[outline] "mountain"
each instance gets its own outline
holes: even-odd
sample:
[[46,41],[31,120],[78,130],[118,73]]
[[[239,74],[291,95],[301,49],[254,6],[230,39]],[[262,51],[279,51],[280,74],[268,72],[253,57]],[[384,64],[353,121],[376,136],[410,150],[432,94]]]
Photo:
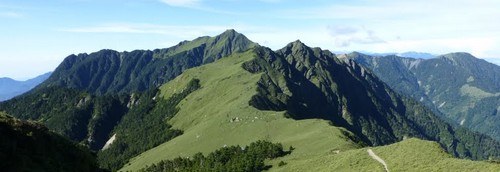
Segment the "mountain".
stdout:
[[[411,51],[399,53],[377,53],[362,51],[358,52],[352,52],[355,53],[360,53],[372,56],[389,56],[396,55],[400,57],[405,57],[419,59],[429,59],[434,58],[437,56],[429,53]],[[347,52],[339,52],[335,54],[350,54]]]
[[[130,53],[126,52],[119,53],[111,50],[104,50],[88,55],[84,54],[68,56],[57,68],[52,76],[34,90],[22,96],[0,104],[0,108],[22,119],[28,119],[40,121],[52,130],[74,141],[87,145],[93,150],[102,150],[112,135],[118,131],[131,133],[128,141],[116,140],[130,149],[111,148],[98,156],[113,157],[113,161],[107,161],[103,166],[110,169],[122,166],[125,161],[135,155],[182,133],[167,126],[163,126],[162,119],[172,115],[175,111],[175,104],[169,105],[167,109],[154,107],[157,102],[152,100],[157,92],[156,87],[178,75],[188,68],[212,62],[234,52],[242,51],[257,45],[233,30],[228,30],[215,37],[201,37],[191,41],[184,41],[171,48],[148,51],[137,50]],[[164,132],[161,136],[154,134],[155,138],[137,139],[148,135],[150,129],[156,132]],[[147,119],[143,119],[144,115],[149,115]],[[147,129],[148,125],[156,125]],[[142,140],[140,144],[136,142]]]
[[18,120],[0,111],[0,137],[2,141],[0,145],[0,166],[3,171],[74,171],[76,168],[79,171],[86,171],[90,172],[101,171],[98,167],[95,155],[83,146],[75,144],[56,134],[51,132],[44,126],[35,122]]
[[[408,138],[417,138],[436,141],[441,149],[456,157],[484,160],[500,158],[500,143],[488,137],[447,123],[436,116],[432,110],[411,99],[400,96],[374,75],[351,59],[337,57],[327,50],[309,47],[297,40],[276,51],[257,45],[233,30],[229,30],[216,37],[202,37],[189,42],[183,42],[155,56],[129,56],[124,52],[113,55],[109,49],[88,55],[70,56],[60,65],[48,80],[31,92],[0,104],[0,109],[20,118],[40,121],[52,130],[98,151],[98,160],[101,167],[114,171],[119,169],[137,171],[155,163],[184,162],[189,161],[175,158],[195,156],[199,152],[207,154],[228,146],[247,145],[260,140],[271,141],[291,148],[291,154],[282,157],[283,163],[271,159],[271,169],[288,164],[323,167],[316,158],[343,152],[356,160],[363,161],[367,158],[355,159],[356,152],[367,146],[376,146],[392,144]],[[486,169],[496,164],[483,162]],[[436,160],[440,155],[427,158]],[[169,68],[176,72],[163,72]],[[193,58],[200,63],[190,63]],[[145,53],[156,51],[132,51]],[[119,61],[111,61],[120,55]],[[343,160],[334,160],[339,164]],[[439,167],[450,167],[443,164]]]
[[425,60],[421,59],[406,58],[395,56],[376,57],[360,54],[353,53],[348,56],[369,69],[392,88],[399,93],[410,97],[423,103],[429,107],[437,111],[442,112],[444,118],[454,123],[489,135],[500,141],[500,118],[499,114],[500,108],[500,67],[480,59],[478,59],[467,53],[452,53]]
[[233,30],[228,30],[223,33],[215,37],[204,36],[191,41],[184,41],[170,48],[150,50],[137,50],[130,52],[119,52],[112,50],[103,50],[89,54],[70,55],[58,66],[50,78],[41,84],[38,88],[58,86],[83,90],[100,95],[111,93],[130,93],[138,91],[144,91],[150,88],[157,87],[169,80],[180,74],[187,69],[209,63],[235,52],[241,52],[257,45],[249,40],[243,35]]
[[[173,159],[177,157],[188,157],[200,152],[206,154],[225,145],[245,145],[256,140],[263,139],[283,143],[285,147],[292,146],[296,149],[289,155],[271,162],[273,169],[285,171],[298,168],[303,170],[346,169],[359,168],[365,167],[369,164],[378,168],[376,161],[371,160],[365,149],[358,149],[367,145],[382,145],[397,142],[411,137],[415,137],[438,141],[440,144],[433,143],[432,155],[419,154],[418,161],[411,163],[433,169],[429,163],[425,163],[426,158],[436,160],[442,157],[449,157],[437,167],[459,168],[465,164],[444,154],[442,148],[456,156],[465,157],[472,155],[476,157],[488,154],[493,158],[498,155],[489,154],[498,150],[498,143],[490,138],[459,128],[452,127],[441,120],[423,106],[414,101],[400,97],[367,71],[352,61],[342,61],[329,52],[318,48],[309,48],[297,40],[276,52],[264,47],[258,47],[241,54],[235,54],[213,63],[189,70],[161,87],[161,96],[168,98],[180,90],[193,79],[199,79],[201,87],[186,97],[178,106],[180,110],[169,122],[173,128],[181,129],[184,133],[132,159],[120,170],[138,170],[164,159]],[[404,146],[403,150],[410,150],[423,142],[412,142]],[[497,170],[500,166],[492,163],[486,163],[482,166]],[[279,168],[279,161],[285,161],[288,165]],[[389,156],[393,147],[383,148]],[[394,157],[393,163],[404,161]],[[419,145],[423,150],[429,144]],[[471,151],[477,149],[486,149],[480,152]],[[446,165],[452,161],[457,165]],[[336,163],[338,167],[330,168]],[[471,143],[477,146],[469,147]]]
[[[320,154],[312,158],[307,163],[289,163],[281,167],[271,168],[271,171],[348,171],[386,171],[383,165],[372,158],[368,152],[370,150],[387,164],[388,171],[499,171],[500,165],[495,162],[473,161],[463,159],[451,158],[437,143],[430,141],[426,141],[414,138],[410,138],[394,144],[378,147],[354,149],[350,150],[326,153],[322,155]],[[274,163],[282,161],[291,162],[286,155],[285,157],[274,160]]]
[[410,52],[405,52],[396,54],[397,56],[404,57],[420,59],[431,59],[436,57],[435,55],[428,53],[421,52],[409,51]]
[[20,95],[30,90],[47,79],[51,74],[53,72],[50,72],[43,74],[34,78],[24,81],[17,81],[10,78],[0,78],[0,101],[4,101],[12,98],[18,95]]

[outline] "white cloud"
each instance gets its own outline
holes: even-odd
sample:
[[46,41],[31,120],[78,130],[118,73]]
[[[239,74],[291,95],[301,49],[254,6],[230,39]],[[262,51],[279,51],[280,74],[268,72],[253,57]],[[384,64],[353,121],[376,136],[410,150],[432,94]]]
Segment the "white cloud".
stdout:
[[201,0],[159,0],[162,2],[168,5],[173,6],[179,7],[196,8],[200,8],[201,4]]
[[[364,1],[360,3],[345,2],[340,4],[336,2],[320,6],[306,6],[301,9],[278,10],[272,16],[299,21],[326,21],[325,25],[330,25],[328,29],[331,36],[322,39],[330,39],[333,43],[327,47],[347,51],[362,50],[376,52],[390,52],[421,51],[439,54],[460,51],[467,51],[478,57],[500,57],[500,23],[494,20],[500,18],[500,1],[494,0],[480,0],[476,1],[460,0],[451,2],[446,0],[427,1],[423,0],[411,0],[393,1],[383,0],[381,1]],[[370,29],[364,29],[356,26],[363,26]]]
[[371,44],[384,43],[385,41],[381,38],[377,36],[373,30],[368,29],[365,27],[357,27],[341,25],[337,25],[339,26],[328,26],[327,28],[329,31],[331,37],[333,37],[336,46],[341,47],[347,47],[351,45],[352,44]]
[[162,25],[147,23],[108,23],[94,26],[88,26],[58,29],[59,31],[75,33],[93,33],[97,34],[102,33],[130,34],[152,34],[168,36],[173,37],[179,39],[193,39],[197,37],[208,35],[216,35],[221,33],[228,29],[233,29],[244,34],[249,33],[262,32],[266,32],[271,28],[265,27],[258,27],[241,23],[236,23],[225,25]]
[[68,28],[58,29],[61,31],[67,32],[84,33],[118,33],[141,34],[157,34],[164,35],[175,36],[188,37],[186,38],[201,36],[211,33],[221,31],[221,32],[229,28],[222,26],[209,26],[171,25],[161,25],[142,23],[109,23],[111,24],[106,24],[95,26]]

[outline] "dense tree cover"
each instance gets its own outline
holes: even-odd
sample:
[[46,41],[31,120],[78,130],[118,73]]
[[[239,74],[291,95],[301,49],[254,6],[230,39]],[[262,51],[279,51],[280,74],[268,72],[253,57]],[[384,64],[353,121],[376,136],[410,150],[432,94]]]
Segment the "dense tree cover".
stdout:
[[[201,153],[196,154],[190,158],[185,158],[179,157],[172,160],[163,160],[158,163],[151,165],[139,171],[146,172],[155,172],[186,171],[220,171],[249,172],[262,171],[271,167],[264,164],[264,159],[271,159],[284,156],[291,152],[287,151],[284,151],[282,145],[278,143],[273,143],[266,141],[259,140],[250,144],[251,145],[245,147],[235,146],[229,146],[221,148],[205,156]],[[286,165],[283,161],[280,165]]]
[[[98,152],[99,166],[112,170],[116,170],[123,166],[129,159],[183,133],[172,128],[167,122],[177,113],[177,104],[189,94],[200,87],[198,79],[191,81],[183,92],[174,95],[167,99],[160,98],[156,87],[178,75],[188,68],[211,62],[233,52],[242,51],[255,45],[243,36],[232,31],[228,31],[214,38],[202,37],[190,42],[183,42],[172,48],[150,51],[117,52],[109,50],[104,50],[90,54],[73,55],[65,59],[49,80],[30,93],[0,104],[0,110],[4,110],[18,118],[38,120],[50,129],[71,139],[85,144],[95,150],[101,150],[104,144],[111,136],[116,134],[116,140],[106,149]],[[460,128],[450,126],[418,102],[402,97],[394,92],[376,77],[353,61],[346,59],[337,59],[331,52],[317,48],[310,48],[297,41],[276,52],[264,47],[257,47],[251,51],[256,51],[257,57],[253,60],[242,65],[246,70],[253,73],[262,72],[256,95],[249,101],[250,105],[262,110],[273,110],[286,111],[287,116],[296,119],[319,118],[329,120],[334,125],[346,128],[354,134],[347,137],[367,145],[382,145],[396,142],[406,137],[416,137],[438,141],[447,151],[456,156],[477,159],[498,158],[500,154],[500,144],[488,137]],[[155,165],[164,168],[179,168],[181,163],[188,170],[196,166],[218,170],[236,170],[247,171],[262,170],[259,156],[227,148],[214,157],[197,154],[194,159],[185,159],[181,158]],[[234,154],[236,160],[232,161],[216,158]],[[213,158],[213,166],[201,165],[199,160],[207,161]],[[484,103],[484,107],[492,105]]]
[[257,45],[249,40],[243,35],[238,33],[233,30],[229,30],[215,37],[201,37],[192,41],[188,41],[182,42],[175,46],[170,48],[151,50],[137,50],[130,52],[119,52],[112,50],[103,50],[88,54],[70,55],[58,66],[50,78],[36,89],[54,86],[60,86],[68,88],[74,88],[87,91],[93,94],[99,95],[121,93],[128,93],[141,92],[153,87],[157,87],[181,74],[184,70],[204,64],[209,63],[226,56],[234,52],[241,52]]
[[181,132],[183,131],[172,129],[171,126],[166,122],[178,112],[177,104],[188,95],[200,87],[199,80],[192,80],[181,93],[174,94],[170,98],[166,99],[160,98],[158,90],[149,90],[142,94],[137,104],[133,106],[116,127],[112,133],[116,133],[116,139],[109,148],[98,153],[98,160],[102,167],[108,169],[115,171],[122,167],[129,159],[141,153],[173,138],[183,133]]
[[343,127],[351,131],[360,139],[368,145],[385,145],[399,141],[406,137],[416,137],[424,139],[437,141],[450,153],[458,157],[465,157],[475,159],[500,158],[500,143],[489,137],[452,126],[441,119],[429,109],[418,102],[403,97],[396,93],[371,73],[350,59],[338,59],[332,53],[316,48],[309,48],[298,40],[275,52],[265,48],[258,48],[254,50],[257,54],[257,58],[249,62],[244,63],[242,67],[251,72],[264,72],[258,84],[258,93],[249,101],[250,105],[263,110],[286,110],[286,114],[290,117],[296,119],[322,118],[331,121],[333,125]]
[[0,110],[5,111],[14,116],[21,119],[27,120],[27,119],[39,121],[45,125],[51,130],[77,142],[85,143],[95,150],[102,148],[108,137],[109,133],[125,114],[128,110],[126,105],[129,100],[129,96],[125,95],[117,96],[96,96],[79,90],[61,87],[47,87],[31,93],[20,96],[5,102],[0,102]]
[[159,97],[159,89],[150,89],[142,93],[135,93],[131,95],[115,95],[97,96],[73,89],[58,87],[45,88],[0,104],[0,108],[20,118],[36,120],[42,122],[52,130],[73,140],[87,145],[94,150],[101,150],[106,142],[112,135],[116,134],[116,141],[107,149],[98,153],[98,159],[101,166],[107,169],[117,170],[126,163],[128,159],[144,151],[182,134],[182,131],[172,129],[167,120],[174,116],[177,111],[176,105],[190,93],[200,87],[199,80],[191,80],[182,93],[175,94],[167,100]]
[[98,167],[96,160],[95,154],[91,152],[85,147],[76,144],[56,134],[51,132],[45,127],[38,123],[30,121],[22,121],[14,118],[0,111],[0,167],[1,171],[50,171],[57,172],[76,171],[74,170],[92,172],[101,171]]

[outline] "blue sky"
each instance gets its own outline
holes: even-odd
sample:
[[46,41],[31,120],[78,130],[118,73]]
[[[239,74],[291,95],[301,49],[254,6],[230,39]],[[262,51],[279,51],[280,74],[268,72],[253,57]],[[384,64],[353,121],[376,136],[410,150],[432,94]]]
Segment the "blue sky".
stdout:
[[2,0],[0,4],[0,77],[10,77],[23,80],[53,70],[69,54],[88,53],[104,49],[114,49],[120,51],[130,51],[136,49],[150,49],[170,47],[184,40],[190,40],[203,35],[215,36],[230,28],[235,29],[257,43],[275,49],[283,47],[288,43],[298,39],[310,46],[315,46],[334,51],[401,52],[416,51],[440,54],[451,52],[469,52],[476,56],[498,64],[500,59],[500,0],[454,0],[401,0],[397,1],[381,0],[358,0],[348,1],[326,0],[308,1],[288,0],[111,0]]

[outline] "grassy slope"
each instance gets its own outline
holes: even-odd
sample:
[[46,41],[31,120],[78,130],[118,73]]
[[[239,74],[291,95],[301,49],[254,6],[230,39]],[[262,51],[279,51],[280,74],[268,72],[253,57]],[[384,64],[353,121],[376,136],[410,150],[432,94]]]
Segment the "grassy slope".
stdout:
[[[256,92],[256,84],[261,75],[251,74],[241,68],[241,63],[249,60],[254,56],[249,52],[232,57],[225,58],[216,63],[206,65],[187,71],[161,88],[166,98],[175,91],[179,92],[192,77],[200,79],[202,88],[194,92],[179,104],[180,109],[177,115],[170,122],[174,127],[183,130],[184,134],[172,140],[146,152],[132,160],[129,166],[125,166],[122,170],[136,170],[159,160],[174,158],[178,156],[186,157],[198,152],[208,153],[225,145],[246,145],[254,141],[263,139],[283,143],[286,149],[290,145],[296,148],[292,154],[287,157],[287,162],[292,163],[322,154],[327,154],[333,150],[345,150],[357,147],[353,143],[344,139],[339,128],[330,126],[325,120],[305,120],[297,121],[284,118],[282,112],[260,111],[248,105],[248,101]],[[229,122],[238,116],[239,122]]]
[[500,163],[495,163],[480,161],[474,161],[454,158],[448,154],[435,142],[416,139],[409,139],[398,143],[380,147],[373,148],[373,151],[379,156],[384,159],[391,171],[500,171]]
[[[416,139],[408,139],[401,142],[389,145],[371,148],[373,151],[386,162],[390,171],[468,171],[500,171],[500,164],[491,162],[475,161],[453,158],[448,154],[435,142]],[[305,161],[306,163],[290,163],[281,167],[274,166],[271,170],[280,171],[384,171],[383,166],[369,156],[367,152],[367,148],[361,148],[338,153],[338,154],[331,153],[327,155],[317,156]],[[272,164],[276,164],[284,158],[278,159],[269,162]]]
[[[254,56],[250,51],[235,57],[225,58],[217,62],[189,70],[161,88],[164,97],[169,97],[172,93],[181,91],[192,78],[200,79],[202,88],[192,93],[179,104],[180,111],[170,122],[174,127],[183,130],[184,134],[174,139],[148,151],[131,160],[122,170],[130,170],[134,171],[163,159],[171,159],[179,156],[188,157],[197,152],[201,152],[205,154],[225,145],[246,145],[256,140],[263,139],[283,143],[286,148],[291,145],[296,148],[291,155],[268,162],[273,165],[272,171],[339,171],[383,171],[383,166],[369,157],[366,148],[358,149],[359,146],[345,139],[341,133],[342,128],[332,127],[324,120],[303,120],[297,121],[285,118],[282,112],[260,111],[248,105],[248,101],[256,92],[256,84],[261,75],[251,74],[241,68],[241,63],[249,60]],[[500,165],[491,163],[452,159],[436,143],[410,139],[403,142],[387,146],[372,148],[375,152],[387,162],[390,170],[395,171],[421,170],[428,171],[455,169],[460,170],[473,170],[484,169],[488,171],[500,171]],[[289,164],[281,167],[276,166],[281,160]],[[229,122],[238,116],[239,122]]]

